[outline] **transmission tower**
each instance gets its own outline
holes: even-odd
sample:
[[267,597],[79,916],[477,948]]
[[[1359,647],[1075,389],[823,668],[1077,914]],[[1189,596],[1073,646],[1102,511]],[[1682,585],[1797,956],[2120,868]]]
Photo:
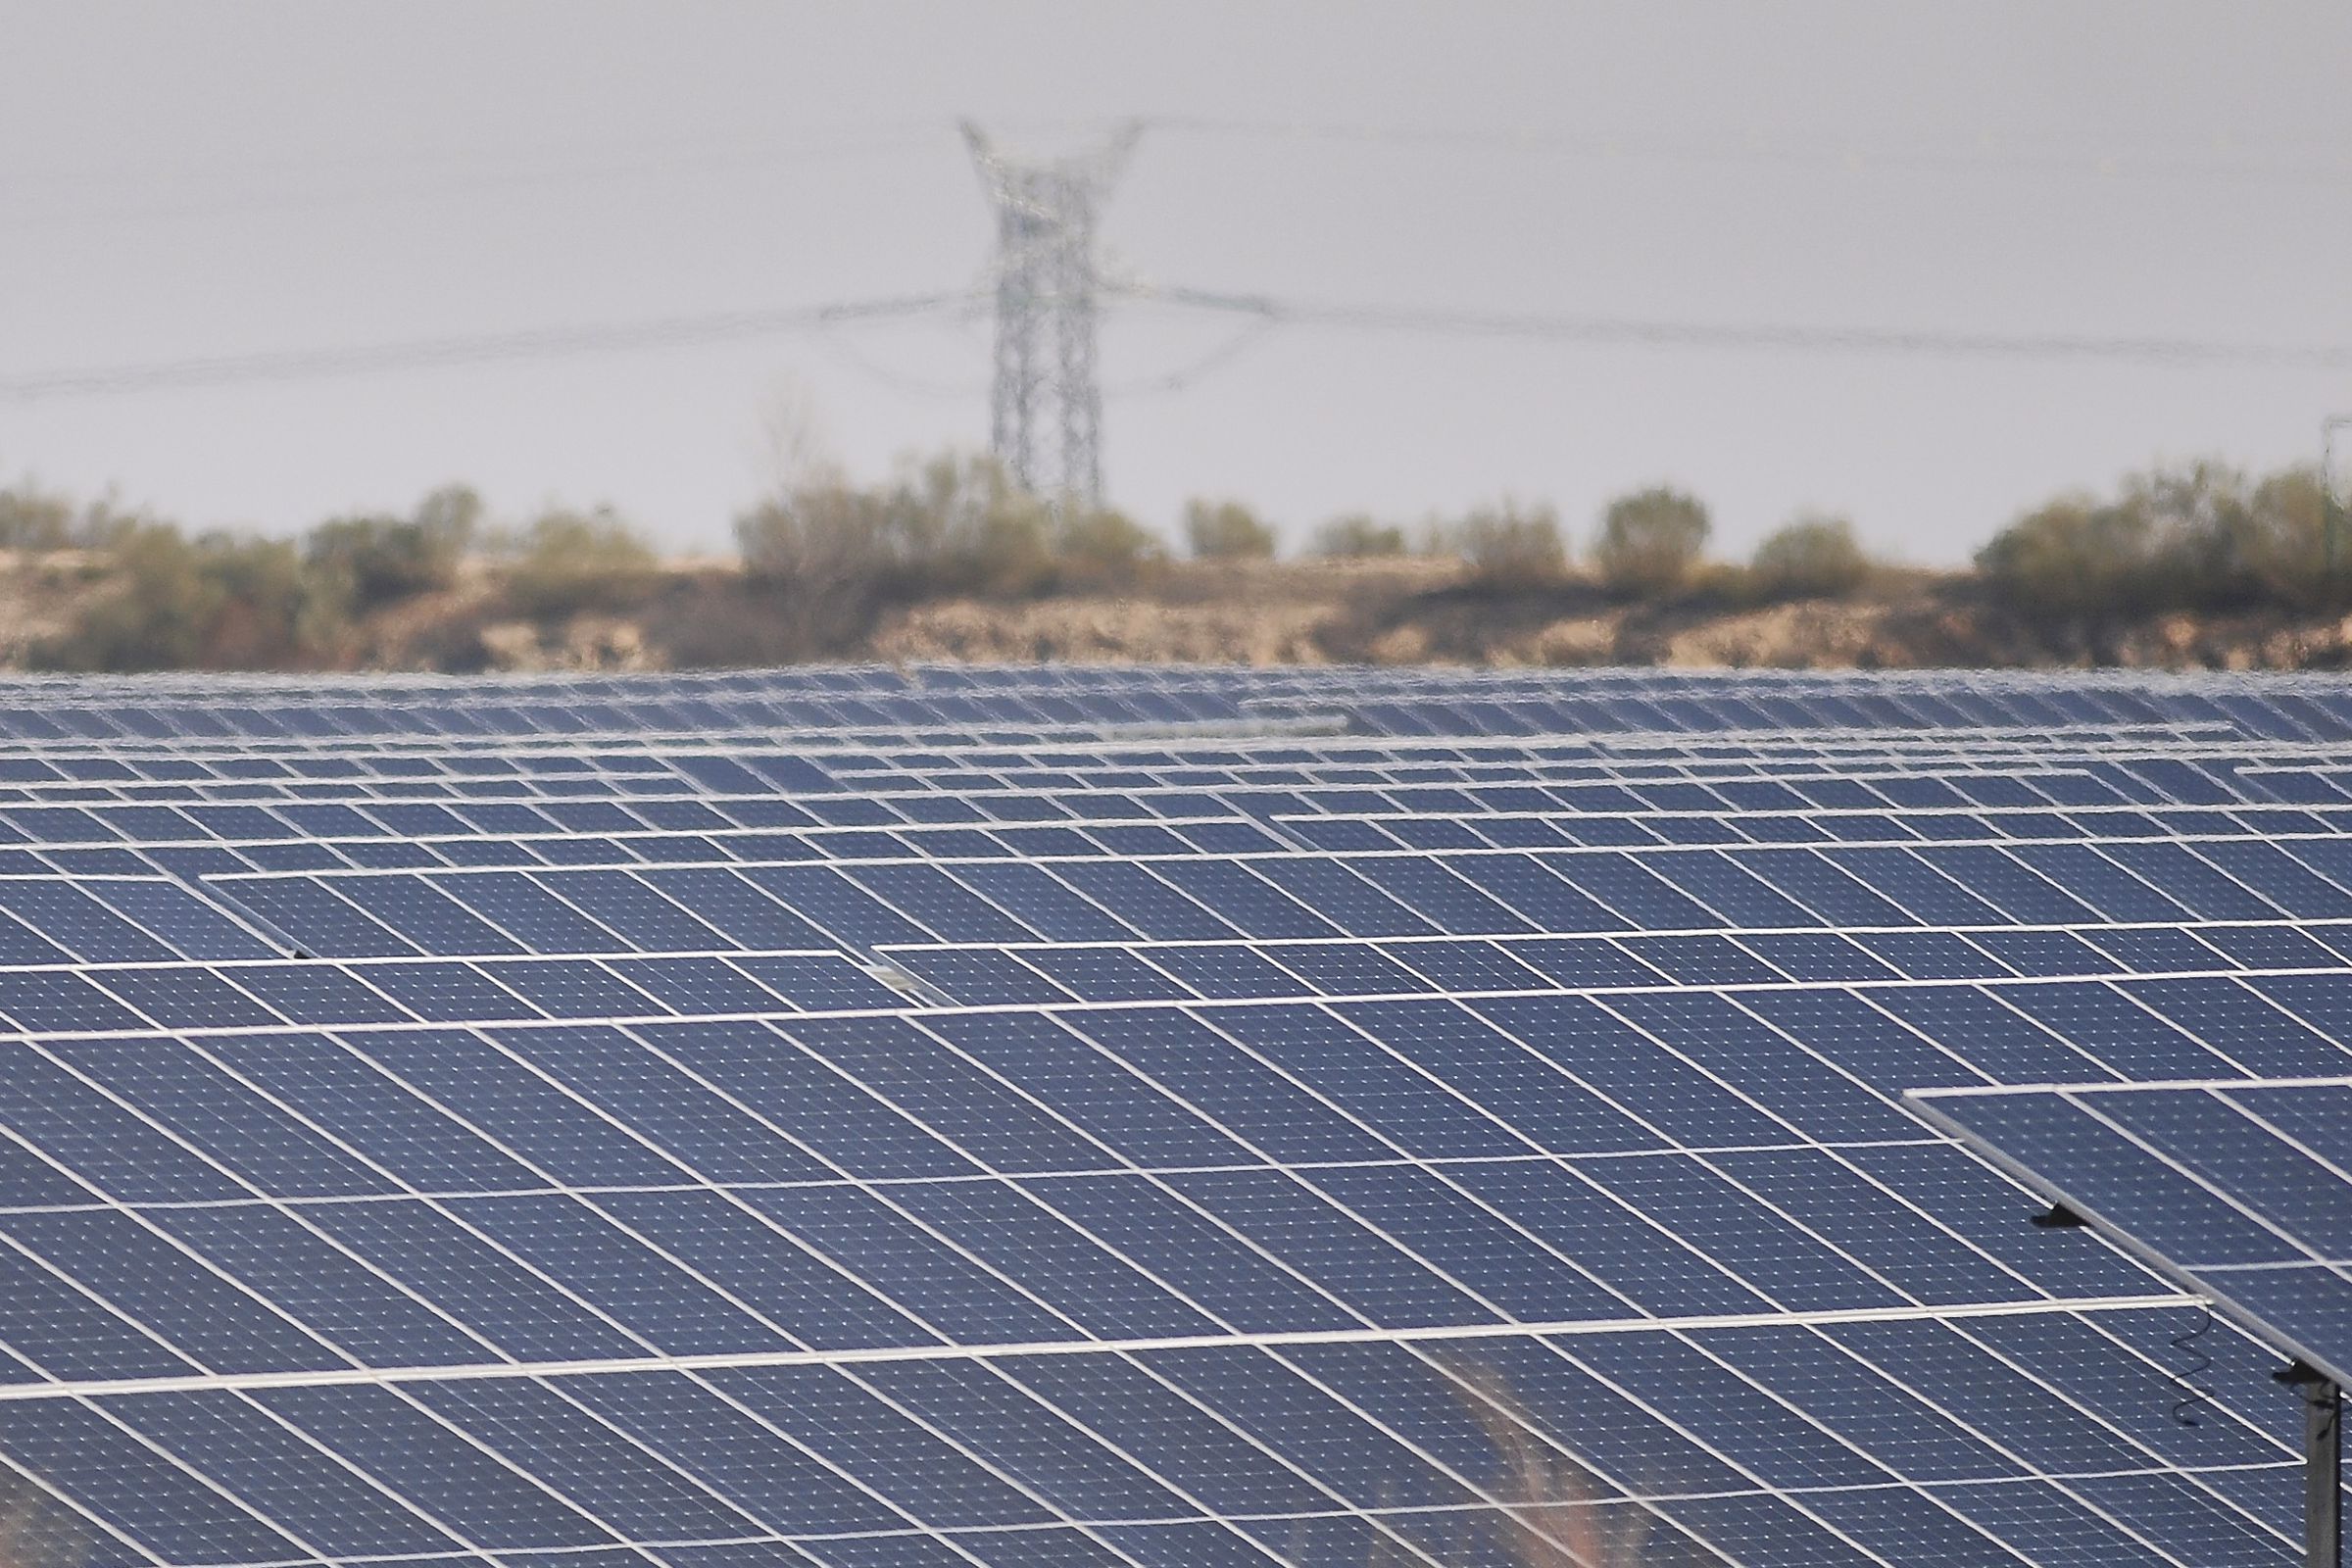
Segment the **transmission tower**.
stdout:
[[963,132],[998,216],[995,296],[996,336],[991,414],[991,450],[1022,488],[1057,503],[1099,504],[1102,491],[1100,444],[1101,393],[1097,371],[1098,273],[1094,243],[1098,208],[1132,149],[1142,126],[1130,122],[1095,150],[1051,161],[1021,161],[1005,156],[975,123],[964,122]]

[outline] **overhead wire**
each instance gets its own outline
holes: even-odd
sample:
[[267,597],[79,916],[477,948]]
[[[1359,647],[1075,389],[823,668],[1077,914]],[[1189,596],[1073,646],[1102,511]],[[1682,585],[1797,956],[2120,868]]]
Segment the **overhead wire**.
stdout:
[[860,350],[834,324],[824,324],[810,334],[810,341],[821,353],[887,389],[903,396],[936,402],[965,403],[989,394],[989,384],[984,378],[954,382],[906,372]]
[[2269,343],[2121,334],[2003,333],[1959,329],[1882,328],[1709,321],[1314,301],[1161,284],[1127,284],[1116,290],[1125,297],[1213,312],[1250,316],[1270,323],[1364,331],[1627,346],[1829,352],[1874,355],[2132,363],[2181,368],[2254,368],[2330,370],[2352,368],[2352,345]]
[[537,360],[725,342],[837,327],[855,322],[917,317],[963,305],[974,298],[969,289],[764,310],[746,310],[664,317],[629,322],[542,327],[506,332],[433,337],[309,350],[274,351],[38,371],[0,379],[0,400],[19,402],[172,389],[275,382],[507,361]]
[[[2326,370],[2352,368],[2352,345],[2262,343],[2147,335],[2000,332],[1690,320],[1332,301],[1124,281],[1104,284],[1103,297],[1237,316],[1249,323],[1191,364],[1163,373],[1107,386],[1110,396],[1178,392],[1225,367],[1281,326],[1592,345],[2118,363],[2185,368],[2252,368]],[[794,308],[724,312],[333,347],[52,369],[0,378],[0,401],[21,403],[155,390],[276,382],[505,361],[528,361],[742,340],[815,330],[828,352],[897,389],[930,396],[964,395],[964,389],[924,382],[880,366],[848,345],[836,330],[858,322],[980,306],[985,290],[962,290]],[[1167,131],[1477,147],[1508,144],[1621,156],[1620,144],[1557,132],[1371,126],[1158,115],[1141,122]],[[1788,149],[1653,146],[1632,148],[1633,156],[1781,157]],[[880,143],[871,135],[770,151],[811,156],[870,149]],[[929,122],[900,122],[889,128],[892,138],[909,137]],[[480,188],[496,188],[502,176],[484,176]]]
[[[1171,371],[1106,386],[1108,395],[1131,396],[1180,391],[1236,360],[1278,326],[1590,345],[2131,364],[2169,368],[2352,369],[2352,345],[2263,343],[2131,335],[2040,334],[1694,321],[1312,301],[1167,285],[1120,284],[1105,290],[1109,297],[1247,317],[1250,324],[1192,363]],[[59,368],[0,378],[0,401],[19,403],[157,391],[298,381],[489,363],[536,361],[748,340],[809,331],[846,363],[904,392],[939,397],[966,390],[914,379],[843,347],[838,328],[968,310],[986,299],[978,290],[957,290],[767,310],[748,310],[331,347]]]
[[1103,385],[1104,396],[1124,398],[1167,394],[1187,390],[1200,380],[1231,364],[1256,345],[1281,323],[1270,318],[1261,318],[1251,320],[1187,364],[1154,375]]
[[2352,158],[2289,160],[2243,156],[2231,143],[2217,144],[2211,157],[2082,150],[2050,151],[1984,135],[1973,146],[1905,146],[1783,132],[1704,139],[1597,134],[1544,127],[1418,126],[1167,115],[1143,117],[1146,127],[1158,132],[1219,137],[1565,154],[1601,163],[1642,162],[1703,165],[1770,165],[1856,173],[1878,171],[1955,173],[1997,172],[2132,180],[2267,180],[2352,182]]

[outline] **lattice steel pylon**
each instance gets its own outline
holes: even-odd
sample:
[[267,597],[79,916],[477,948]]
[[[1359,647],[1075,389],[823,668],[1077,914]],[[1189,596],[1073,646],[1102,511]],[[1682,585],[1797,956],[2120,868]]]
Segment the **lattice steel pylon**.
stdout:
[[1095,231],[1100,204],[1134,146],[1142,126],[1130,122],[1095,150],[1051,161],[1022,161],[1009,157],[968,120],[961,127],[998,215],[998,247],[994,270],[996,332],[991,417],[991,450],[1022,488],[1059,504],[1099,505],[1102,497],[1101,392],[1097,369],[1098,283]]

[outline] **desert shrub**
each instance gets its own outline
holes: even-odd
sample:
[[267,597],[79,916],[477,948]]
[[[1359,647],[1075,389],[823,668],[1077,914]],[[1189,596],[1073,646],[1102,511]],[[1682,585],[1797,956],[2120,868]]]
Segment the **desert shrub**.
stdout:
[[1975,564],[1986,587],[1996,596],[2018,608],[2034,612],[2075,613],[2122,607],[2137,598],[2148,581],[2153,554],[2147,518],[2132,508],[2102,505],[2087,494],[2059,497],[2017,519],[1978,552]]
[[1860,587],[1869,575],[1872,564],[1855,537],[1851,522],[1843,517],[1800,515],[1760,542],[1752,558],[1748,576],[1753,593],[1774,600],[1845,596]]
[[1127,586],[1165,560],[1166,550],[1158,536],[1115,509],[1072,509],[1057,524],[1054,539],[1057,569],[1063,581],[1070,586]]
[[818,595],[868,606],[883,600],[951,594],[1015,599],[1064,585],[1123,580],[1165,554],[1158,539],[1122,514],[1102,509],[1054,508],[1021,490],[992,458],[953,454],[905,465],[888,484],[864,490],[836,479],[792,487],[739,516],[735,530],[748,576],[796,605],[811,606]]
[[28,551],[48,551],[66,548],[73,543],[77,509],[65,497],[27,485],[0,490],[0,548]]
[[557,510],[541,514],[514,542],[506,581],[507,596],[517,612],[543,619],[555,619],[589,612],[610,612],[624,609],[641,600],[654,584],[658,564],[654,553],[625,521],[606,507],[586,512]]
[[2332,597],[2346,563],[2328,560],[2326,498],[2315,468],[2288,468],[2253,484],[2243,472],[2207,461],[2128,479],[2121,504],[2146,515],[2152,536],[2153,576],[2143,593],[2161,607],[2224,611],[2263,605],[2298,606]]
[[1990,540],[1975,559],[1987,592],[2020,612],[2082,618],[2125,616],[2179,610],[2216,612],[2270,606],[2305,606],[2338,599],[2352,561],[2329,566],[2327,507],[2316,471],[2293,467],[2253,484],[2239,471],[2216,463],[2200,463],[2129,476],[2111,501],[2081,494],[2060,497],[2025,514]]
[[313,663],[329,649],[342,624],[341,602],[305,571],[301,552],[289,541],[246,538],[224,534],[208,534],[197,541],[200,570],[217,597],[199,662],[205,668],[267,669]]
[[143,520],[136,514],[122,511],[106,498],[80,505],[62,495],[28,483],[0,490],[0,548],[37,553],[69,549],[110,549],[121,543]]
[[766,585],[819,592],[862,591],[901,564],[889,496],[835,482],[803,486],[764,501],[736,518],[735,533],[747,575]]
[[1683,585],[1701,558],[1712,527],[1705,505],[1688,494],[1661,485],[1620,497],[1605,509],[1594,547],[1594,562],[1602,581],[1615,590],[1632,596],[1669,593]]
[[1314,555],[1329,558],[1369,558],[1397,556],[1405,553],[1407,546],[1404,528],[1396,524],[1381,522],[1367,514],[1357,514],[1333,518],[1317,529],[1312,546]]
[[1497,585],[1540,583],[1557,579],[1566,569],[1569,551],[1554,509],[1547,504],[1526,505],[1508,499],[1475,509],[1450,524],[1439,524],[1433,531],[1433,544],[1460,557],[1479,580]]
[[1020,597],[1046,590],[1054,581],[1054,511],[1045,501],[1022,490],[997,462],[984,456],[948,454],[928,460],[900,481],[897,511],[906,537],[906,551],[919,586],[933,592],[958,592],[993,597]]
[[2352,538],[2341,504],[2328,496],[2316,466],[2285,469],[2262,479],[2250,496],[2250,508],[2261,525],[2256,571],[2265,594],[2291,603],[2318,600],[2339,604],[2352,577]]
[[748,577],[772,607],[770,628],[791,657],[818,657],[854,643],[872,618],[880,599],[902,576],[901,532],[892,514],[893,498],[889,492],[858,490],[833,477],[792,487],[739,515],[734,528]]
[[1196,559],[1210,560],[1269,559],[1275,554],[1277,542],[1274,530],[1246,506],[1236,501],[1211,502],[1195,499],[1187,503],[1184,514],[1184,532],[1189,551]]
[[342,628],[339,603],[305,572],[301,553],[290,543],[213,532],[192,540],[170,523],[150,522],[134,526],[115,547],[111,586],[91,600],[69,630],[32,651],[34,662],[47,667],[94,671],[298,668],[316,664],[331,650]]
[[411,516],[360,515],[331,519],[315,527],[306,539],[305,554],[308,568],[342,588],[355,610],[364,611],[417,594],[453,586],[479,521],[482,507],[477,494],[463,486],[449,486],[426,496]]

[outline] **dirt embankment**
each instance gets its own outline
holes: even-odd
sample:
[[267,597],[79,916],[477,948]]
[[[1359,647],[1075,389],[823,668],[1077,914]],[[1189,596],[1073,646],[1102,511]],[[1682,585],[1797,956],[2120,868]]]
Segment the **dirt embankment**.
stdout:
[[[1761,604],[1706,588],[1660,600],[1627,603],[1583,580],[1521,586],[1474,581],[1450,560],[1394,559],[1164,565],[1126,591],[1068,592],[1006,600],[970,597],[804,605],[725,564],[704,562],[664,569],[626,602],[557,618],[520,613],[493,574],[469,568],[460,586],[397,603],[354,621],[324,662],[329,667],[463,671],[748,666],[808,661],[1322,663],[1432,663],[1501,667],[1598,665],[1827,668],[2112,666],[2183,669],[2333,668],[2352,664],[2352,617],[2284,612],[2054,620],[2005,611],[1970,576],[1891,573],[1852,597]],[[0,667],[26,667],[41,640],[114,589],[103,571],[88,564],[0,571]]]
[[2007,612],[1967,579],[1915,574],[1848,598],[1745,605],[1701,593],[1662,602],[1624,603],[1584,582],[1517,589],[1465,582],[1450,564],[1415,561],[1233,568],[1193,581],[1185,591],[1127,596],[1066,596],[1010,604],[956,599],[897,608],[880,617],[860,653],[885,660],[1441,663],[1480,666],[1660,665],[1682,667],[1892,668],[1936,666],[2279,669],[2339,667],[2352,662],[2352,617],[2267,612],[2226,616],[2161,615],[2056,622]]

